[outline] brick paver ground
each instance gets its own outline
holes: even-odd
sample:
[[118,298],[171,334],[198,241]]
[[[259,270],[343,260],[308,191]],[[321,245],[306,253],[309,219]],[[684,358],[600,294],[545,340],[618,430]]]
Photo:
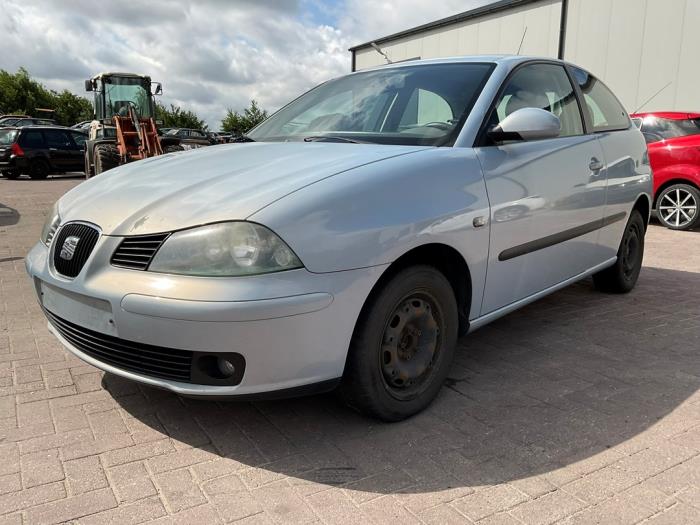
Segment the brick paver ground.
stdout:
[[0,523],[217,523],[221,522],[428,523],[700,523],[700,232],[679,233],[652,226],[648,232],[645,265],[636,291],[626,296],[601,295],[585,281],[517,312],[464,339],[448,385],[427,411],[400,424],[380,424],[345,409],[330,395],[280,402],[225,404],[188,400],[109,376],[68,355],[49,333],[24,271],[22,258],[37,238],[47,209],[56,198],[81,181],[54,179],[41,181],[0,181],[0,203],[17,211],[0,216]]

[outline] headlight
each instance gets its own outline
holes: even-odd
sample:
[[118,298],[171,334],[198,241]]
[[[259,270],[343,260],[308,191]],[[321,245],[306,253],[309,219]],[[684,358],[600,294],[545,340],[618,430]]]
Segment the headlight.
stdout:
[[49,213],[42,229],[40,239],[45,245],[49,246],[59,226],[61,220],[58,211],[58,203],[55,203]]
[[214,224],[173,233],[159,249],[149,267],[149,271],[198,276],[237,276],[269,273],[303,267],[301,261],[282,240],[265,227],[252,223],[240,221]]

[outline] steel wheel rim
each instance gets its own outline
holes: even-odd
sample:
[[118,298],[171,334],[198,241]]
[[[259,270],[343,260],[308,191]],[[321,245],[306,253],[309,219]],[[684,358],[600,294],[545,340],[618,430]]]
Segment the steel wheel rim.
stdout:
[[675,188],[662,196],[659,202],[659,213],[663,221],[667,224],[676,227],[682,227],[691,223],[694,219],[698,211],[698,203],[693,195],[690,191],[680,188]]
[[379,358],[382,376],[385,387],[392,396],[400,400],[408,400],[416,398],[430,386],[429,379],[436,368],[441,357],[440,351],[442,340],[441,330],[442,316],[436,300],[428,292],[416,292],[408,295],[399,301],[387,320],[383,334]]

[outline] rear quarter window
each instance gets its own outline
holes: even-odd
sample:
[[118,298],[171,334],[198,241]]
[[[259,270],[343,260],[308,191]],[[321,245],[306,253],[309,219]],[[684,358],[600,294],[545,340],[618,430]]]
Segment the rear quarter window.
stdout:
[[602,82],[585,70],[572,66],[571,69],[574,77],[583,95],[584,103],[584,108],[587,113],[594,132],[622,130],[630,128],[631,121],[625,109],[615,96]]
[[37,130],[31,131],[25,131],[20,138],[19,144],[24,148],[29,148],[40,149],[45,148],[45,144],[44,139],[42,132]]

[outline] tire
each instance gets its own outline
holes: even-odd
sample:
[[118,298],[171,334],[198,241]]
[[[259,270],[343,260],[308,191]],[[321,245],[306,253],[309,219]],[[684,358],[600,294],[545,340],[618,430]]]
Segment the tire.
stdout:
[[95,176],[114,168],[120,165],[120,156],[116,145],[114,144],[104,143],[106,144],[97,144],[94,149],[94,168]]
[[355,328],[340,389],[341,396],[348,405],[362,412],[385,421],[399,421],[418,413],[430,404],[441,388],[450,370],[454,356],[458,330],[458,306],[453,289],[444,275],[432,267],[420,265],[402,270],[371,295],[364,307]]
[[84,172],[85,178],[86,180],[90,178],[91,178],[92,174],[90,170],[90,165],[89,158],[87,150],[84,155]]
[[611,293],[629,293],[635,286],[641,270],[644,251],[645,224],[641,215],[637,210],[633,210],[624,231],[620,246],[618,250],[616,264],[597,273],[593,277],[595,286],[601,291]]
[[177,144],[173,144],[175,145],[170,145],[165,147],[164,149],[164,153],[170,153],[175,152],[184,151],[184,149],[181,145]]
[[47,161],[43,159],[36,159],[31,162],[29,169],[29,175],[31,179],[36,180],[43,180],[47,178],[50,172],[50,167]]
[[693,186],[686,184],[675,184],[665,189],[659,194],[656,206],[658,219],[664,227],[674,230],[688,230],[692,229],[700,224],[700,191]]
[[2,173],[4,177],[10,180],[14,180],[18,179],[21,175],[21,172],[17,170],[9,170]]

